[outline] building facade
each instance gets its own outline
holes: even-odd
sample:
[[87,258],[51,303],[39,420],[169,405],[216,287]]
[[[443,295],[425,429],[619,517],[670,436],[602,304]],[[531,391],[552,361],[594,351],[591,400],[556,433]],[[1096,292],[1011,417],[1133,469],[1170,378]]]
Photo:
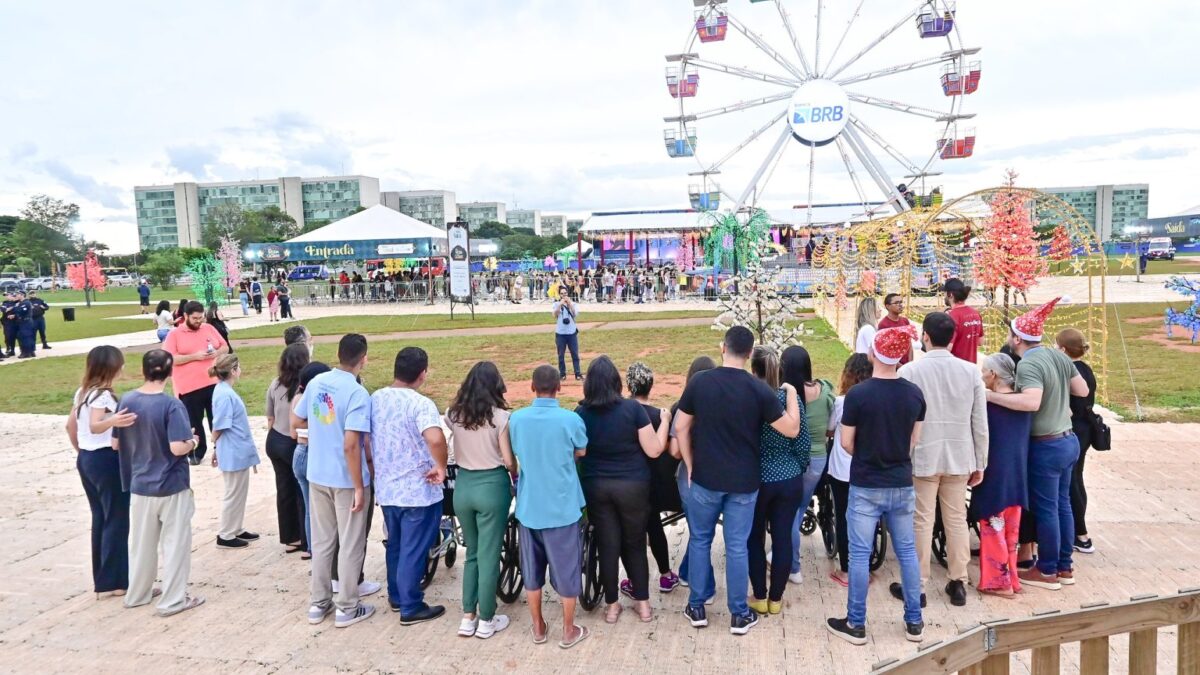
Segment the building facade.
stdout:
[[1148,217],[1149,184],[1124,184],[1058,188],[1040,188],[1044,192],[1055,195],[1071,206],[1094,227],[1100,242],[1125,237],[1125,228]]
[[182,182],[169,185],[134,187],[140,246],[144,250],[171,247],[201,247],[203,225],[209,221],[210,210],[222,204],[236,204],[244,210],[260,210],[274,205],[292,217],[301,229],[310,221],[333,221],[351,215],[360,207],[368,207],[380,203],[379,180],[361,175],[317,178],[284,177],[266,180],[209,183]]
[[441,190],[423,190],[419,191],[387,191],[381,193],[381,203],[385,206],[428,224],[444,229],[447,223],[457,220],[458,212],[454,192]]
[[566,217],[563,215],[543,215],[541,218],[541,230],[540,234],[544,236],[552,236],[557,235],[566,236]]
[[468,202],[457,204],[458,217],[467,222],[470,230],[474,230],[485,222],[494,222],[507,223],[507,212],[505,203],[499,202]]
[[513,228],[519,227],[532,229],[534,234],[541,235],[543,225],[541,211],[532,209],[513,209],[507,211],[507,217],[506,224]]
[[575,237],[576,235],[583,226],[586,220],[582,219],[567,219],[565,224],[566,230],[565,236],[569,238]]

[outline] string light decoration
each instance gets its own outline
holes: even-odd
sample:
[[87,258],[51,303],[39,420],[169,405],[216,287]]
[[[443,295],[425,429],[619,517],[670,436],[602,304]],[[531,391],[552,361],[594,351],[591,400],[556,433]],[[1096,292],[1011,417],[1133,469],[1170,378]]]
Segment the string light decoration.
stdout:
[[[1097,375],[1099,399],[1107,401],[1107,374],[1106,257],[1091,224],[1069,205],[1054,195],[1008,184],[947,201],[938,209],[923,208],[842,228],[827,228],[813,253],[812,282],[815,310],[843,336],[853,335],[853,305],[862,297],[898,293],[904,298],[906,314],[918,324],[927,312],[944,309],[941,287],[945,280],[955,276],[974,289],[970,303],[979,310],[986,328],[981,348],[990,353],[999,351],[1009,336],[1009,319],[1036,305],[1024,297],[1047,273],[1045,262],[1057,236],[1061,248],[1063,235],[1053,233],[1062,228],[1072,254],[1072,270],[1078,269],[1072,303],[1058,306],[1045,325],[1048,336],[1068,326],[1080,329],[1091,346],[1087,359]],[[987,242],[1001,241],[1022,231],[1029,244],[1019,247],[995,247],[985,254]],[[1035,238],[1038,225],[1051,226],[1044,240]],[[1008,303],[1005,307],[1003,281],[1009,281]],[[1017,260],[1004,260],[999,253],[1009,251]],[[1015,222],[1022,213],[1027,222]],[[990,267],[982,270],[981,260]]]
[[194,258],[185,265],[185,273],[191,277],[191,288],[197,299],[202,301],[206,307],[214,301],[224,304],[227,300],[225,285],[226,276],[224,270],[215,256],[207,255]]
[[789,345],[800,344],[798,337],[803,334],[803,325],[797,318],[801,303],[796,295],[779,293],[780,270],[776,267],[769,268],[761,262],[761,251],[734,276],[737,293],[721,293],[719,297],[720,314],[714,322],[713,329],[723,331],[735,326],[745,326],[755,333],[757,343],[771,346],[780,352]]

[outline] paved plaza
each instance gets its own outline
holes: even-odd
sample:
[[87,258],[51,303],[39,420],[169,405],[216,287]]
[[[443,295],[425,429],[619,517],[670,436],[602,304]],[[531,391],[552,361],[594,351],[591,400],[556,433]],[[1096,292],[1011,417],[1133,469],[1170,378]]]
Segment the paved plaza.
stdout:
[[[218,472],[207,465],[192,468],[197,507],[193,523],[192,592],[207,597],[205,606],[169,619],[156,618],[151,607],[125,610],[118,599],[97,600],[90,591],[88,509],[59,416],[0,414],[0,450],[8,464],[0,479],[0,529],[7,540],[0,561],[0,672],[186,673],[231,672],[393,672],[401,673],[588,672],[723,673],[732,671],[862,673],[882,659],[910,654],[915,647],[903,640],[900,607],[887,593],[887,584],[899,577],[891,556],[874,581],[869,594],[870,644],[857,649],[826,634],[824,618],[844,614],[845,590],[826,579],[830,568],[816,537],[804,538],[804,584],[788,586],[784,615],[765,619],[747,637],[733,637],[727,630],[722,562],[717,555],[718,599],[706,630],[691,629],[680,614],[687,590],[652,595],[655,619],[643,625],[628,611],[617,626],[604,625],[600,612],[582,613],[579,621],[594,630],[591,638],[572,651],[531,644],[528,613],[522,601],[501,608],[514,619],[511,628],[488,641],[456,638],[462,553],[453,569],[441,568],[429,591],[429,600],[448,605],[447,616],[432,623],[402,628],[396,614],[384,611],[366,622],[340,631],[327,622],[314,628],[303,619],[308,597],[307,564],[278,545],[271,464],[265,461],[251,480],[246,526],[264,537],[244,551],[217,550],[214,544],[222,485]],[[1116,425],[1114,452],[1092,453],[1087,464],[1091,527],[1098,553],[1078,557],[1079,584],[1058,593],[1032,589],[1013,601],[970,595],[966,608],[952,608],[941,591],[943,572],[937,567],[926,616],[928,642],[948,638],[984,618],[1024,616],[1045,609],[1070,609],[1091,601],[1122,601],[1140,593],[1165,593],[1200,584],[1200,525],[1200,471],[1193,458],[1200,425]],[[384,580],[381,518],[376,517],[365,566],[368,579]],[[1160,635],[1160,667],[1173,670],[1174,636],[1166,629]],[[683,525],[667,530],[674,562],[682,555],[685,532]],[[1113,664],[1124,664],[1126,639],[1112,639]],[[1078,648],[1064,649],[1064,673],[1077,669]],[[252,417],[260,447],[266,421]],[[548,621],[559,626],[560,610],[549,604]],[[383,608],[387,599],[379,594],[367,600]]]

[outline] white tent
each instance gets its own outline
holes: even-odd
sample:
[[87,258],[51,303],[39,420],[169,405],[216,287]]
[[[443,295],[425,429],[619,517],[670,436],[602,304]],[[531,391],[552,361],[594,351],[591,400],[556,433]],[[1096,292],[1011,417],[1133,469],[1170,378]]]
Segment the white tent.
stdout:
[[552,255],[556,258],[566,255],[573,257],[578,256],[581,242],[582,253],[583,257],[587,257],[592,252],[593,248],[592,244],[586,241],[572,243],[556,252]]
[[345,242],[399,239],[432,239],[436,242],[445,242],[447,236],[445,231],[382,205],[376,205],[357,213],[291,239],[288,243],[329,242]]

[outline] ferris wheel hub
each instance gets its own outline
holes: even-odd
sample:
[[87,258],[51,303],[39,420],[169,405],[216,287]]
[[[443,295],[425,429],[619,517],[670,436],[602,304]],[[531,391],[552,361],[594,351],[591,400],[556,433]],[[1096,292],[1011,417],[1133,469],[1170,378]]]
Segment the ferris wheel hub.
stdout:
[[844,89],[836,83],[827,79],[814,79],[806,82],[797,89],[791,99],[788,112],[788,121],[796,138],[805,145],[822,146],[834,140],[844,129],[849,119],[849,99]]

